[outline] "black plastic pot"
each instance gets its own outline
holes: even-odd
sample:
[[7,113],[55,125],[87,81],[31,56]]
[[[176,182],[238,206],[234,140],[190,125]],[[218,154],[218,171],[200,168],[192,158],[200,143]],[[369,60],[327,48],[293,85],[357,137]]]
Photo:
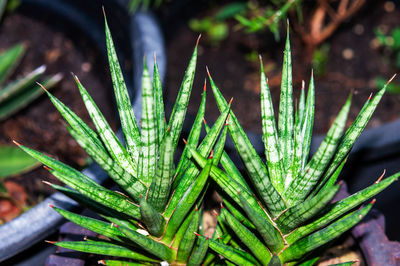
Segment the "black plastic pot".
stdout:
[[[104,31],[104,21],[101,7],[104,5],[120,61],[130,58],[134,70],[125,77],[134,105],[135,113],[140,117],[141,104],[140,85],[141,70],[143,65],[143,56],[147,54],[147,64],[152,70],[153,62],[153,54],[156,53],[161,76],[164,77],[166,61],[163,39],[156,20],[150,13],[138,13],[131,18],[125,9],[125,1],[104,0],[100,1],[56,0],[23,0],[19,11],[29,16],[51,22],[51,26],[64,29],[65,33],[73,37],[82,36],[87,36],[104,57],[106,62],[105,36]],[[55,193],[32,209],[0,227],[0,262],[6,264],[37,265],[38,261],[29,261],[30,253],[22,256],[15,256],[36,243],[41,242],[48,236],[56,231],[59,226],[66,221],[47,205],[51,204],[69,210],[77,207],[77,203],[60,193]],[[107,179],[106,174],[94,163],[82,172],[97,182],[102,183]],[[11,260],[4,261],[14,256]]]

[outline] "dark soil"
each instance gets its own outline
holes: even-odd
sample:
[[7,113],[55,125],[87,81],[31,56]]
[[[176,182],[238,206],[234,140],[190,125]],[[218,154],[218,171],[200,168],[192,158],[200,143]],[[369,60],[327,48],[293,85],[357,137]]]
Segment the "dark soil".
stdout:
[[[400,23],[400,10],[396,9],[392,12],[386,12],[383,6],[385,1],[368,1],[364,8],[349,21],[341,26],[328,41],[330,45],[329,59],[325,76],[316,76],[316,105],[314,129],[314,133],[321,134],[326,133],[338,112],[351,91],[355,91],[349,122],[352,122],[371,93],[376,93],[377,89],[373,81],[378,76],[382,76],[388,79],[397,71],[383,62],[381,52],[373,46],[374,30],[378,25],[389,30]],[[244,56],[254,50],[263,56],[264,66],[269,82],[276,112],[278,110],[280,89],[281,69],[284,45],[284,40],[275,42],[271,33],[267,32],[255,35],[246,34],[242,31],[232,31],[228,39],[223,41],[219,46],[213,47],[208,46],[204,37],[200,42],[198,66],[191,101],[190,111],[195,112],[200,102],[204,79],[206,75],[205,66],[208,65],[213,78],[227,99],[234,98],[232,108],[245,129],[255,132],[261,132],[261,125],[259,97],[260,90],[259,81],[259,63],[246,60]],[[175,23],[173,27],[167,27],[168,63],[166,93],[169,101],[174,101],[182,78],[194,46],[198,34],[193,32],[183,23],[179,24]],[[310,59],[312,55],[304,46],[297,33],[292,30],[291,35],[294,87],[294,91],[297,98],[301,87],[301,82],[304,78],[307,88],[311,70]],[[400,108],[400,101],[398,96],[386,95],[369,123],[370,128],[397,119]],[[207,119],[214,120],[218,117],[219,113],[214,101],[211,90],[208,91]],[[211,14],[213,10],[197,13],[198,18]],[[345,58],[346,52],[350,57]]]
[[[78,76],[103,112],[108,120],[115,130],[116,125],[110,93],[111,83],[105,70],[106,63],[95,49],[88,49],[80,45],[85,42],[76,43],[59,32],[49,28],[40,22],[22,15],[15,13],[5,17],[0,28],[0,50],[3,50],[19,42],[23,42],[28,46],[28,50],[20,66],[16,69],[14,78],[26,74],[42,64],[47,66],[46,75],[62,73],[64,77],[60,83],[52,89],[52,93],[74,111],[86,122],[93,126],[82,101],[78,90],[70,74],[72,72]],[[61,116],[46,96],[42,96],[29,106],[7,120],[0,123],[0,144],[12,144],[11,140],[15,140],[25,145],[46,153],[70,165],[79,169],[83,168],[87,162],[87,155],[71,137],[65,127]],[[49,186],[43,184],[41,180],[56,181],[46,170],[40,167],[40,168],[25,174],[10,178],[22,185],[28,193],[31,204],[53,192]]]

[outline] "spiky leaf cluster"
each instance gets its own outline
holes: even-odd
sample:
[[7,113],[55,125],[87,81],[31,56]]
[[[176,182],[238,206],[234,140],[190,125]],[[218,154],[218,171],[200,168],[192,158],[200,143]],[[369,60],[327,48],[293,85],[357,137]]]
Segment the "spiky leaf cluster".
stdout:
[[[54,159],[34,150],[21,145],[22,149],[44,164],[53,175],[70,187],[52,186],[100,215],[103,220],[86,217],[54,207],[57,212],[77,224],[106,237],[87,241],[59,242],[55,244],[61,247],[86,252],[129,259],[135,262],[108,260],[101,262],[108,265],[131,264],[147,264],[165,262],[176,264],[188,264],[197,265],[202,261],[208,248],[207,242],[197,241],[194,232],[198,232],[202,214],[197,207],[202,199],[211,167],[217,164],[222,153],[227,133],[226,121],[229,111],[228,105],[203,140],[199,144],[199,139],[204,117],[206,94],[204,89],[201,104],[188,138],[187,145],[176,168],[174,164],[174,156],[182,129],[194,78],[197,58],[197,45],[194,50],[168,123],[165,118],[161,82],[157,64],[154,65],[153,81],[144,63],[142,79],[142,115],[140,129],[133,111],[116,53],[109,28],[105,19],[107,49],[111,75],[124,138],[126,146],[121,143],[81,82],[74,76],[83,100],[96,128],[94,131],[60,101],[47,91],[48,95],[67,123],[67,128],[73,137],[119,186],[120,191],[116,192],[99,185],[80,172]],[[203,170],[189,160],[188,147],[196,148],[202,156],[207,156],[213,147],[215,155],[207,159]]]
[[[313,76],[311,75],[307,97],[303,87],[296,110],[293,106],[292,69],[290,44],[288,33],[284,53],[278,123],[276,123],[268,83],[261,64],[261,95],[262,137],[265,147],[265,162],[256,152],[238,121],[234,113],[230,110],[229,132],[238,153],[248,174],[248,179],[245,179],[226,153],[221,156],[221,169],[212,165],[210,175],[223,190],[222,197],[224,205],[218,218],[218,224],[214,238],[209,240],[209,247],[216,253],[221,255],[230,263],[241,265],[267,265],[296,264],[306,261],[311,265],[316,261],[314,251],[346,231],[359,222],[369,211],[373,202],[357,210],[359,206],[398,179],[399,173],[387,178],[335,203],[331,203],[340,186],[336,181],[355,142],[365,127],[385,91],[386,85],[373,97],[369,98],[350,127],[344,131],[350,107],[351,94],[342,108],[315,154],[308,161],[314,116],[314,98],[315,92]],[[211,86],[219,109],[224,110],[228,105],[210,75]],[[203,168],[208,161],[195,149],[190,148],[190,153]],[[211,254],[206,257],[206,264],[219,259]]]

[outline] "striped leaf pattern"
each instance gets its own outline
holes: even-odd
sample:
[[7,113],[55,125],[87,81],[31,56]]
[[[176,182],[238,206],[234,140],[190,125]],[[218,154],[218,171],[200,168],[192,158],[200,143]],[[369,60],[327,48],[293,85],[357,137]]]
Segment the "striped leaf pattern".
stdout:
[[279,108],[278,130],[279,142],[283,158],[283,165],[287,168],[292,162],[292,158],[294,145],[293,132],[294,127],[293,114],[293,97],[292,74],[291,51],[290,47],[289,32],[287,30],[287,35],[284,54],[283,63],[282,73],[281,92]]
[[[231,110],[230,115],[230,122],[228,126],[229,132],[241,158],[251,178],[251,180],[256,188],[262,199],[266,204],[273,215],[276,215],[285,209],[286,205],[281,196],[272,184],[271,180],[268,177],[267,168],[258,155],[237,119],[234,113]],[[209,74],[211,86],[217,103],[220,110],[226,108],[227,103],[216,85]]]
[[[200,150],[202,155],[208,156],[213,148],[216,156],[209,159],[206,167],[202,169],[194,163],[188,150],[183,155],[176,169],[174,163],[174,156],[181,133],[191,91],[196,67],[197,55],[197,44],[192,55],[180,89],[168,125],[165,117],[161,79],[156,62],[152,78],[145,63],[143,67],[142,86],[142,108],[141,129],[137,124],[109,28],[105,19],[107,53],[114,90],[126,147],[118,139],[92,98],[75,75],[74,78],[96,130],[92,129],[86,124],[71,110],[43,87],[52,102],[67,122],[67,130],[87,152],[113,179],[119,186],[120,191],[112,191],[101,186],[80,172],[48,156],[19,144],[20,148],[47,166],[50,172],[70,188],[50,184],[51,186],[99,214],[105,221],[86,217],[54,207],[54,209],[66,218],[88,229],[103,235],[106,239],[89,239],[85,241],[61,242],[55,244],[65,248],[107,256],[112,256],[134,260],[129,265],[143,265],[165,261],[172,264],[187,263],[190,258],[192,265],[199,265],[205,257],[208,249],[207,240],[197,244],[194,232],[199,232],[201,213],[198,209],[208,186],[207,181],[212,166],[219,164],[227,134],[226,120],[230,110],[229,105],[204,139],[198,146],[205,110],[205,88],[196,120],[189,134],[190,146]],[[123,260],[102,260],[101,263],[113,265],[126,262]],[[174,180],[180,174],[182,178]]]
[[141,148],[139,164],[140,166],[140,172],[141,180],[147,184],[151,184],[156,170],[156,157],[158,154],[158,142],[157,123],[153,96],[153,90],[149,72],[146,65],[145,60],[143,62],[144,66],[142,76],[142,108],[141,131]]
[[[400,172],[384,180],[379,179],[375,184],[335,203],[330,203],[340,188],[340,184],[335,183],[356,140],[366,125],[382,96],[386,86],[373,98],[368,100],[351,126],[344,132],[352,98],[350,95],[315,154],[308,160],[314,121],[315,97],[315,89],[314,78],[312,72],[307,93],[304,81],[297,106],[293,109],[292,67],[290,45],[288,33],[284,52],[278,126],[276,127],[272,101],[262,62],[260,79],[261,97],[262,138],[265,150],[265,164],[255,151],[232,110],[228,127],[231,138],[248,174],[248,178],[252,184],[248,185],[246,180],[226,153],[222,153],[221,162],[222,170],[215,166],[211,166],[210,175],[223,191],[221,197],[225,208],[221,210],[216,231],[217,237],[209,240],[209,248],[224,257],[225,265],[313,265],[318,260],[319,248],[340,235],[359,222],[370,210],[374,201],[359,210],[355,209],[390,185],[399,178]],[[219,109],[222,110],[228,105],[210,76],[211,86]],[[188,147],[193,158],[200,167],[205,167],[207,160],[199,151],[192,147]],[[205,265],[221,263],[215,255],[208,255],[205,260]]]
[[[67,129],[76,140],[119,186],[119,191],[113,191],[103,187],[79,171],[44,154],[16,143],[20,148],[45,165],[50,172],[69,187],[49,184],[54,188],[96,212],[103,220],[93,219],[54,207],[55,211],[75,223],[104,236],[100,239],[89,239],[85,241],[53,242],[58,246],[79,251],[122,258],[98,261],[108,265],[151,265],[160,263],[198,265],[277,265],[303,263],[308,266],[315,263],[318,254],[304,258],[358,223],[370,210],[375,200],[364,207],[357,208],[398,179],[400,172],[337,202],[331,203],[340,186],[335,183],[356,140],[363,130],[384,93],[386,86],[373,98],[368,100],[349,129],[343,135],[352,95],[348,99],[316,153],[308,160],[314,119],[315,97],[314,79],[311,75],[307,96],[303,85],[298,106],[293,107],[292,64],[288,31],[284,54],[278,124],[276,124],[271,96],[261,60],[261,111],[265,161],[258,155],[230,107],[208,72],[212,90],[221,114],[211,128],[205,123],[206,136],[200,141],[200,134],[204,118],[206,95],[204,86],[201,103],[182,155],[176,168],[174,158],[181,134],[195,73],[197,58],[197,43],[190,60],[168,123],[165,117],[161,80],[156,62],[152,78],[144,63],[142,82],[142,108],[141,129],[137,124],[109,28],[105,20],[107,49],[114,90],[126,146],[120,142],[89,94],[75,75],[74,78],[96,130],[92,129],[58,99],[45,90],[51,101],[67,122]],[[209,240],[196,232],[203,233],[201,203],[206,194],[209,176],[219,185],[224,207],[217,217],[218,223],[213,237]],[[248,180],[223,149],[228,132],[246,169]]]
[[274,187],[280,192],[282,192],[284,188],[283,179],[284,172],[283,165],[283,159],[281,155],[278,142],[276,125],[274,113],[271,96],[266,77],[264,71],[262,62],[260,58],[261,72],[261,110],[262,120],[263,140],[265,149],[265,153],[266,161],[268,169],[269,176]]
[[137,162],[139,153],[140,135],[139,129],[136,120],[132,107],[122,72],[115,49],[111,34],[106,18],[105,19],[105,28],[107,51],[108,57],[111,76],[112,80],[119,113],[120,117],[121,125],[124,135],[125,142],[127,147],[127,150],[134,164],[138,163]]

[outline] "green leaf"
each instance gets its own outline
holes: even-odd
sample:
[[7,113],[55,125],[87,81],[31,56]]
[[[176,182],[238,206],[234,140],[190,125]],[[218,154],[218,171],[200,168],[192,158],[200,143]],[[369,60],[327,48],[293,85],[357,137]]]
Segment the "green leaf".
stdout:
[[114,244],[102,241],[65,241],[61,242],[57,242],[53,244],[63,248],[84,252],[89,253],[110,256],[129,258],[140,261],[149,262],[160,262],[157,260],[149,257],[128,248]]
[[212,158],[210,158],[203,169],[187,190],[182,196],[179,202],[174,210],[172,215],[168,222],[165,235],[164,235],[163,239],[168,242],[172,240],[179,226],[182,222],[184,218],[192,207],[196,201],[203,189],[207,181],[212,164]]
[[[206,85],[205,83],[200,105],[197,112],[196,116],[189,134],[187,141],[187,145],[191,145],[194,149],[197,147],[201,131],[203,121],[205,112],[206,98]],[[185,146],[184,150],[182,154],[176,170],[177,175],[174,181],[173,188],[174,190],[180,182],[180,180],[184,173],[183,169],[186,169],[190,163],[188,160],[190,158],[190,154]]]
[[[293,98],[292,75],[292,70],[291,53],[289,35],[289,29],[287,29],[287,35],[284,54],[282,73],[281,90],[279,109],[278,130],[279,142],[279,146],[281,150],[283,158],[283,163],[284,169],[286,165],[285,173],[287,171],[292,162],[292,159],[294,147],[294,138],[293,134],[294,130],[293,113]],[[278,191],[282,192],[282,188]]]
[[190,223],[180,243],[177,256],[177,261],[180,262],[185,263],[187,262],[193,247],[196,237],[195,233],[197,230],[199,226],[200,220],[200,212],[196,211],[194,214]]
[[261,107],[262,125],[263,135],[262,139],[264,143],[266,162],[268,169],[268,173],[272,183],[278,191],[282,192],[284,188],[283,185],[283,175],[284,171],[282,163],[283,163],[278,141],[276,125],[272,101],[268,84],[265,74],[262,61],[260,56],[261,78]]
[[300,203],[290,208],[281,215],[279,217],[275,222],[278,224],[283,233],[287,233],[289,232],[317,214],[330,202],[337,193],[340,187],[341,186],[337,185],[332,187],[327,191],[321,191],[324,193],[319,193],[315,196]]
[[345,126],[351,103],[351,94],[342,108],[317,151],[301,173],[290,185],[285,192],[284,197],[291,206],[302,201],[309,193],[316,184],[323,174],[335,153],[338,145],[342,136],[342,133]]
[[61,186],[53,184],[49,184],[56,190],[60,192],[74,200],[80,204],[80,205],[93,211],[105,219],[113,223],[118,225],[127,227],[133,230],[137,230],[137,226],[132,224],[129,216],[107,207],[85,196],[74,190]]
[[39,166],[40,162],[33,158],[25,152],[19,148],[14,146],[0,146],[0,179],[27,172]]
[[170,261],[172,258],[172,251],[169,247],[154,240],[137,232],[121,226],[117,228],[132,241],[138,245],[143,249],[149,253],[150,253],[163,260]]
[[132,262],[116,260],[101,260],[97,263],[109,266],[135,266],[148,265],[152,265],[151,263],[139,262]]
[[88,217],[76,214],[59,208],[51,206],[54,210],[60,214],[65,218],[74,223],[89,230],[102,235],[119,241],[123,243],[127,241],[126,237],[114,226],[112,224],[95,219]]
[[182,129],[185,116],[191,91],[193,83],[196,68],[197,58],[197,43],[193,53],[186,71],[176,100],[173,108],[168,126],[171,130],[171,134],[173,142],[173,150],[175,150],[178,143],[178,140]]
[[[228,126],[230,134],[237,150],[246,168],[257,191],[273,215],[277,215],[286,208],[286,204],[272,184],[268,176],[267,170],[261,159],[258,155],[237,119],[232,110],[230,113],[230,121]],[[222,109],[226,109],[227,103],[218,88],[215,84],[210,75],[209,77],[210,81],[217,104],[220,110]]]
[[79,192],[108,207],[113,208],[118,211],[122,212],[135,218],[139,217],[139,207],[129,201],[126,197],[120,194],[104,188],[89,178],[73,168],[62,163],[39,152],[16,143],[23,150],[31,156],[54,170],[50,170],[50,172],[63,182]]
[[204,260],[204,259],[207,254],[209,243],[208,239],[200,239],[200,243],[198,247],[199,248],[196,248],[190,257],[187,264],[189,266],[200,266]]
[[[16,94],[11,95],[11,97],[0,103],[0,120],[3,120],[14,114],[27,106],[36,99],[43,94],[43,90],[36,84],[13,84],[16,86],[23,86]],[[62,78],[61,74],[57,74],[43,81],[43,84],[49,89],[55,85]],[[20,81],[23,82],[23,80]]]
[[221,215],[226,222],[239,238],[249,249],[252,253],[263,265],[268,264],[271,258],[271,253],[255,235],[248,229],[244,226],[234,217],[225,209],[221,209]]
[[[29,86],[33,84],[40,76],[42,74],[45,72],[46,68],[45,66],[40,66],[22,78],[9,84],[0,90],[0,104],[2,104],[17,94],[21,92]],[[37,89],[41,89],[39,87],[35,84]]]
[[49,170],[53,175],[61,181],[70,186],[74,189],[86,196],[99,203],[105,206],[130,216],[136,219],[140,217],[139,207],[134,203],[129,201],[129,198],[121,194],[107,189],[101,186],[96,183],[90,183],[83,179],[80,180],[76,178],[72,177],[67,173],[63,173],[53,170]]
[[101,112],[93,100],[79,80],[75,75],[74,77],[76,82],[87,110],[103,142],[112,158],[118,162],[123,168],[131,174],[135,175],[136,166],[130,159],[129,155],[116,136],[112,130],[110,126]]
[[[238,265],[260,265],[255,258],[250,255],[250,254],[231,247],[213,240],[209,239],[209,247],[213,250],[227,259],[233,262]],[[205,240],[205,238],[200,236],[199,238]]]
[[256,228],[258,233],[260,234],[267,246],[272,252],[277,252],[281,250],[284,246],[284,240],[282,236],[278,230],[273,226],[271,221],[262,216],[253,208],[249,205],[245,198],[239,195],[241,206]]
[[188,215],[186,216],[184,220],[179,227],[176,233],[171,247],[176,250],[178,249],[182,240],[186,233],[187,229],[191,223],[194,213],[199,211],[196,206],[196,208],[192,208],[192,209]]
[[154,56],[153,82],[154,98],[157,124],[158,140],[158,145],[161,145],[167,126],[166,124],[164,108],[163,95],[162,84],[160,75],[158,67],[156,60],[156,56]]
[[358,138],[364,129],[377,106],[386,90],[386,86],[391,82],[389,81],[373,98],[368,100],[353,123],[347,131],[341,141],[333,159],[323,178],[314,191],[318,191],[330,177],[334,173],[336,169],[347,156],[350,152],[355,142]]
[[360,191],[327,207],[327,210],[325,210],[324,215],[319,218],[311,223],[304,226],[298,228],[289,234],[286,238],[289,244],[293,243],[302,237],[328,224],[332,221],[338,218],[380,192],[391,184],[399,178],[400,173],[391,176]]
[[314,77],[312,72],[309,87],[307,95],[307,100],[306,105],[305,116],[303,120],[302,121],[302,134],[303,138],[301,167],[304,168],[306,164],[309,153],[311,142],[313,125],[314,123],[315,99],[315,92]]
[[148,193],[147,198],[150,204],[159,212],[163,212],[168,202],[171,188],[174,170],[173,167],[174,152],[172,149],[172,138],[170,134],[171,133],[167,133],[162,144],[161,144],[159,157],[155,174],[153,179]]
[[[221,198],[223,202],[223,204],[239,221],[248,228],[255,229],[255,227],[249,219],[244,215],[242,210],[241,210],[233,204],[229,202],[229,201],[224,195],[220,195]],[[245,206],[241,205],[242,208],[245,208],[243,207]]]
[[[239,184],[228,176],[221,170],[215,166],[211,166],[210,175],[225,192],[240,206],[241,204],[238,194],[238,191],[240,191],[241,195],[245,198],[249,205],[254,209],[260,214],[266,217],[266,211],[260,206],[255,197]],[[201,167],[205,167],[207,160],[203,157],[195,150],[189,147],[189,151],[190,151],[193,157],[200,166]]]
[[95,160],[110,177],[131,197],[137,202],[139,201],[141,195],[145,195],[147,190],[146,185],[126,171],[103,150],[97,148],[96,143],[94,143],[92,139],[80,134],[79,132],[67,126],[67,129],[71,135],[88,154],[91,158]]
[[[194,163],[190,163],[190,165],[185,170],[182,177],[180,179],[179,184],[177,188],[173,194],[171,199],[164,214],[165,217],[171,217],[172,213],[183,196],[187,191],[189,187],[199,172],[198,167]],[[204,156],[208,156],[220,133],[223,126],[224,126],[230,108],[229,105],[223,113],[222,113],[213,126],[211,131],[208,133],[199,146],[200,153]],[[187,148],[191,148],[188,145]]]
[[139,152],[140,138],[140,134],[136,119],[133,110],[127,89],[121,69],[115,49],[110,30],[108,26],[107,20],[104,13],[106,41],[108,60],[109,60],[110,72],[113,84],[115,95],[116,100],[123,132],[128,154],[130,155],[130,158],[134,164],[137,163]]
[[360,222],[364,216],[368,213],[371,208],[373,204],[369,204],[369,205],[365,207],[358,211],[349,214],[330,225],[325,228],[318,231],[298,241],[283,251],[280,255],[283,262],[287,262],[299,259],[307,253],[315,249],[339,236],[343,233],[348,230],[355,225]]
[[274,254],[271,259],[267,266],[282,266],[282,264],[279,257],[275,254]]
[[[147,184],[152,184],[152,180],[155,174],[157,165],[158,147],[158,143],[157,122],[154,97],[153,90],[150,77],[145,61],[143,62],[142,83],[142,108],[141,131],[141,147],[139,160],[140,170],[140,179]],[[158,204],[153,206],[157,209],[159,208]],[[168,146],[168,152],[171,152],[171,148]]]
[[25,53],[26,47],[25,49],[25,45],[21,44],[17,44],[9,48],[0,54],[0,85],[4,82],[17,66]]
[[[231,159],[230,159],[228,154],[224,151],[223,152],[220,161],[221,165],[225,171],[226,171],[227,175],[233,179],[241,185],[246,188],[250,191],[250,189],[244,178],[236,166]],[[207,133],[208,133],[210,129],[208,125],[206,124],[205,123],[205,128]]]
[[162,215],[157,212],[143,197],[140,201],[140,208],[141,220],[146,226],[150,234],[156,237],[160,237],[163,233],[164,232],[165,220]]
[[[48,96],[56,108],[64,118],[69,125],[73,130],[77,132],[85,138],[88,142],[92,143],[98,151],[103,156],[108,157],[108,154],[106,150],[98,136],[98,134],[94,131],[80,118],[59,100],[46,90],[45,90]],[[45,89],[44,87],[41,88]]]

